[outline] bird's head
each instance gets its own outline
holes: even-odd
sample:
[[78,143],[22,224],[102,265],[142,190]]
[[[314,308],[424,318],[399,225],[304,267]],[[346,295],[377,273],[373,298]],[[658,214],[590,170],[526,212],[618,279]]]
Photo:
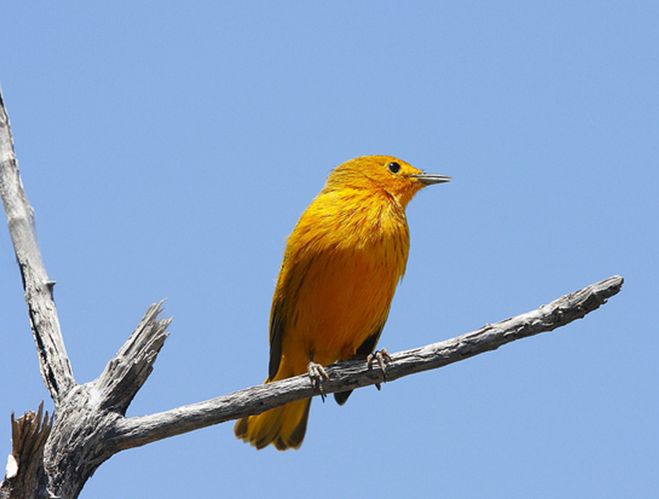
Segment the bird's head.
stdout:
[[336,190],[345,189],[363,189],[375,193],[384,193],[392,197],[404,207],[420,189],[426,186],[450,181],[452,177],[436,174],[429,174],[412,166],[408,163],[393,156],[379,155],[371,155],[354,158],[336,167],[328,177],[326,189]]

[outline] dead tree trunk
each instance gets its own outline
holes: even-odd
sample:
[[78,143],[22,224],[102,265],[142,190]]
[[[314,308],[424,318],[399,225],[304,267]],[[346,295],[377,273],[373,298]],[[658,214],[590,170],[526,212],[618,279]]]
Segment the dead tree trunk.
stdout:
[[[157,356],[165,341],[170,320],[159,318],[161,303],[151,305],[135,330],[95,381],[79,385],[74,378],[61,333],[56,309],[52,296],[53,282],[48,278],[37,243],[32,210],[25,196],[13,147],[9,121],[0,94],[0,190],[21,275],[32,333],[34,338],[42,377],[56,407],[52,419],[40,404],[37,414],[30,411],[16,421],[12,415],[12,451],[8,458],[4,479],[0,484],[0,499],[17,498],[76,498],[89,478],[104,461],[120,451],[215,424],[262,412],[288,402],[318,395],[307,376],[300,376],[265,385],[260,385],[205,401],[146,416],[126,418],[125,413],[133,398],[150,374]],[[534,310],[448,340],[393,354],[386,370],[386,382],[414,373],[441,367],[497,348],[506,343],[558,328],[584,316],[604,303],[621,289],[623,277],[613,276],[555,300]],[[326,394],[383,382],[383,371],[362,361],[336,363],[327,369],[330,379],[322,384]]]

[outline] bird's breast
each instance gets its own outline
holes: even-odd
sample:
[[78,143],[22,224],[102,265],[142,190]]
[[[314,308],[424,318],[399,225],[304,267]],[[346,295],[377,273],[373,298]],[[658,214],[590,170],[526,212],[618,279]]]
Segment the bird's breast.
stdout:
[[352,357],[359,346],[385,323],[396,286],[403,274],[408,254],[409,238],[406,221],[396,213],[388,213],[386,207],[371,207],[371,211],[356,211],[344,216],[339,224],[327,231],[318,233],[305,244],[301,244],[298,254],[290,256],[300,276],[291,292],[295,294],[287,339],[290,345],[284,345],[284,350],[308,352],[314,361],[326,364]]

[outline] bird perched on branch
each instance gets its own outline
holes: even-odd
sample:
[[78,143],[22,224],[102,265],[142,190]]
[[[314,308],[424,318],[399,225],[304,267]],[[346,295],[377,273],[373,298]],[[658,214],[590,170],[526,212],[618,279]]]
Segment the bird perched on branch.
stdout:
[[[308,372],[314,384],[322,388],[322,377],[326,376],[323,366],[342,360],[368,357],[373,353],[387,318],[395,289],[405,270],[409,247],[409,231],[404,210],[414,195],[425,186],[449,181],[451,177],[425,173],[399,159],[389,156],[363,156],[345,162],[331,172],[324,187],[302,215],[288,240],[271,307],[269,372],[266,383]],[[305,435],[311,400],[307,399],[289,403],[262,413],[240,419],[234,429],[236,436],[260,449],[270,444],[281,450],[300,447]],[[344,404],[351,392],[341,392],[334,395],[339,404]]]

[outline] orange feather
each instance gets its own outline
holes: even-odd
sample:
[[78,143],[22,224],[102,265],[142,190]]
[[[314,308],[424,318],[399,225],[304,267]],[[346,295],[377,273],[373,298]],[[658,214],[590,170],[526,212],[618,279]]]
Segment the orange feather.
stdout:
[[[366,356],[374,349],[387,317],[395,289],[405,270],[409,248],[409,233],[404,207],[424,185],[449,181],[449,177],[426,174],[403,161],[390,156],[365,156],[353,159],[337,167],[329,176],[325,186],[304,212],[288,240],[271,308],[269,382],[305,373],[310,361],[325,365],[341,360]],[[234,429],[237,436],[260,449],[273,443],[277,449],[299,448],[305,435],[310,403],[309,399],[291,403],[238,421]],[[335,395],[339,403],[344,403],[348,393]]]

